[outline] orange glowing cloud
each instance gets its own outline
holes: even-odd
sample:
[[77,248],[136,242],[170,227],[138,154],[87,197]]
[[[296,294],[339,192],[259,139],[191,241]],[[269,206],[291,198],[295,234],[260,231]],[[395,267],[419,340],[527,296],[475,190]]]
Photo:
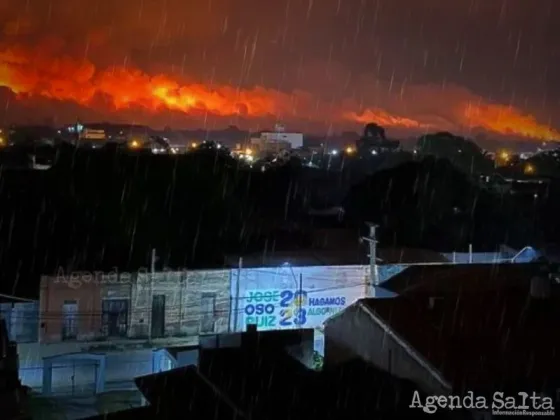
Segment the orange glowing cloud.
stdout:
[[489,131],[505,134],[510,134],[549,141],[560,140],[560,132],[544,124],[538,122],[533,116],[524,114],[513,107],[500,105],[479,103],[478,104],[470,103],[463,104],[460,110],[460,114],[464,119],[466,125],[485,129]]
[[383,110],[377,109],[367,109],[360,113],[352,112],[345,112],[344,115],[347,119],[364,124],[371,122],[373,122],[386,127],[397,126],[405,128],[429,128],[431,124],[425,124],[413,119],[403,117],[390,114]]
[[[136,68],[123,66],[104,68],[98,68],[85,58],[77,59],[62,53],[64,45],[56,40],[50,40],[31,50],[16,46],[0,48],[0,86],[6,86],[21,99],[37,97],[60,101],[67,101],[91,108],[102,107],[116,110],[131,109],[143,109],[152,113],[171,111],[198,116],[210,114],[218,116],[240,116],[255,119],[272,117],[344,124],[362,124],[374,122],[386,127],[399,127],[412,130],[436,129],[437,114],[421,117],[421,113],[406,113],[390,112],[389,109],[399,109],[394,102],[387,108],[360,106],[353,100],[344,100],[335,105],[322,101],[309,92],[297,91],[288,93],[258,86],[250,89],[241,89],[227,85],[216,85],[210,86],[198,83],[186,83],[166,75],[150,75]],[[495,133],[547,140],[560,139],[560,133],[513,108],[473,101],[472,95],[466,101],[450,95],[446,100],[449,105],[447,111],[456,109],[449,122],[457,127],[478,127]],[[92,35],[92,43],[102,43],[104,39],[101,33]],[[427,89],[419,86],[415,93]]]

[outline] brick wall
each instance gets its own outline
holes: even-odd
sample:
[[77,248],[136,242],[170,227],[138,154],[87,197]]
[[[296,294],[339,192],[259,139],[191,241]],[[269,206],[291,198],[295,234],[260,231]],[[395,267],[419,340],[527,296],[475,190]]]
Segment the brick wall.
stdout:
[[76,326],[78,334],[77,339],[82,340],[92,339],[100,333],[101,325],[101,291],[100,282],[93,279],[91,275],[73,273],[71,277],[61,274],[54,276],[45,276],[41,277],[39,312],[39,342],[58,342],[62,340],[63,318],[63,306],[66,301],[77,301]]

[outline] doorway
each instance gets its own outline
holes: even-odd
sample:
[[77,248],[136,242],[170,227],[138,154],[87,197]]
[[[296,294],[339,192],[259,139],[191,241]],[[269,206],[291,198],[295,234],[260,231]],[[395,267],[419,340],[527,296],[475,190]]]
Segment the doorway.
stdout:
[[215,327],[216,300],[216,293],[202,293],[201,300],[201,304],[200,308],[201,316],[200,333],[214,333]]
[[152,308],[151,331],[151,336],[154,338],[160,338],[164,337],[165,327],[165,295],[154,295],[152,302]]
[[62,308],[63,314],[62,337],[63,340],[72,340],[77,338],[77,319],[78,305],[77,301],[73,300],[65,300]]
[[104,299],[102,302],[102,330],[105,337],[124,337],[127,335],[128,325],[128,299]]

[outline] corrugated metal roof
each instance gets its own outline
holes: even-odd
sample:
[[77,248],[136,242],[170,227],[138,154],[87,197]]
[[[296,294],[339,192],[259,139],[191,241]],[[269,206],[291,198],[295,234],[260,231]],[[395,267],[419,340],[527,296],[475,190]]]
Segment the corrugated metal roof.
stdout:
[[542,264],[468,264],[414,265],[406,268],[383,283],[383,288],[387,289],[399,294],[416,293],[444,293],[471,292],[476,293],[485,291],[502,290],[529,290],[529,284],[532,277],[538,273]]
[[360,302],[381,319],[401,338],[418,352],[450,382],[457,388],[485,391],[502,387],[508,384],[529,384],[533,387],[542,386],[549,377],[560,378],[560,352],[560,342],[556,338],[556,321],[560,316],[560,307],[557,300],[531,302],[525,294],[512,294],[487,293],[474,296],[449,296],[442,299],[431,309],[427,299],[411,299],[404,297],[389,299],[365,299]]

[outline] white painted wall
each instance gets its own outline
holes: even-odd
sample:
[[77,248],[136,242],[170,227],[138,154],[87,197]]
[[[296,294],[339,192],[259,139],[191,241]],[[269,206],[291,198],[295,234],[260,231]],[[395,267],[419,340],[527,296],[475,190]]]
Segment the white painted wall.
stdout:
[[[279,267],[267,267],[232,270],[231,275],[232,310],[231,323],[233,331],[245,331],[247,323],[256,323],[259,330],[291,329],[296,328],[316,328],[315,349],[323,353],[324,342],[321,330],[325,320],[356,301],[367,296],[370,271],[369,265],[293,267],[286,264]],[[388,265],[377,267],[380,284],[405,269],[407,265]],[[378,297],[393,298],[394,294],[381,288],[369,291]],[[298,299],[301,277],[301,290],[304,296],[301,305]]]
[[[366,291],[366,281],[369,275],[369,266],[341,266],[295,267],[285,265],[280,267],[268,267],[236,270],[232,270],[232,293],[234,297],[234,314],[232,318],[234,329],[243,332],[247,323],[256,323],[260,330],[285,329],[303,327],[319,328],[325,319],[363,296]],[[298,323],[297,312],[300,307],[297,299],[300,289],[300,277],[301,279],[301,290],[305,296],[301,306],[305,315],[302,323]],[[236,288],[239,281],[239,289]]]

